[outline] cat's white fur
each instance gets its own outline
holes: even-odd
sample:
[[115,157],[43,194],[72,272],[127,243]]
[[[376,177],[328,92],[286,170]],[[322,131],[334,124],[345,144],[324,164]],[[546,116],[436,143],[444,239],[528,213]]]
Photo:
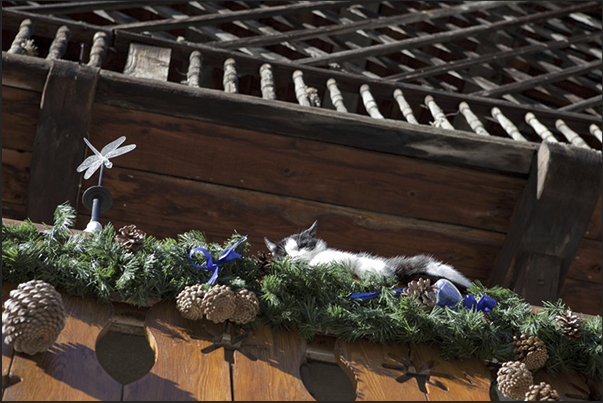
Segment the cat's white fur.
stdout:
[[[321,239],[317,239],[316,247],[310,250],[306,248],[299,249],[296,240],[291,238],[286,241],[284,247],[288,256],[289,256],[307,261],[310,266],[331,263],[339,263],[348,266],[354,275],[360,277],[367,272],[375,272],[387,276],[393,276],[395,272],[395,268],[387,264],[387,260],[381,257],[363,253],[356,254],[335,249],[328,248],[326,242]],[[471,282],[465,277],[449,265],[437,261],[433,261],[428,264],[426,268],[426,272],[431,275],[445,277],[452,281],[467,287],[471,287]]]

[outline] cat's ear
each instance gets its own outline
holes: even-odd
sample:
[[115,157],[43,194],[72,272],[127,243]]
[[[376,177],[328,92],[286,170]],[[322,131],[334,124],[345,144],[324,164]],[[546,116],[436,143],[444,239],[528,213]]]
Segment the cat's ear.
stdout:
[[277,248],[277,244],[268,239],[269,238],[264,237],[264,241],[266,246],[270,252],[274,254]]
[[304,235],[310,236],[310,237],[314,238],[316,237],[317,227],[317,219],[309,228],[302,233]]

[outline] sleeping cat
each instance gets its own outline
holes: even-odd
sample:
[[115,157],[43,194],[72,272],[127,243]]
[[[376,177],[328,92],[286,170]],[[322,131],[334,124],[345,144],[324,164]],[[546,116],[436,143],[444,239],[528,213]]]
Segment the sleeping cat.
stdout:
[[317,224],[315,220],[311,227],[300,233],[289,236],[276,243],[264,237],[265,244],[275,259],[287,256],[304,260],[310,265],[326,264],[336,262],[349,266],[354,274],[359,277],[366,272],[376,272],[388,276],[396,276],[400,283],[405,285],[409,282],[421,278],[430,279],[433,283],[439,279],[444,278],[452,282],[462,293],[472,284],[466,277],[450,266],[425,255],[418,255],[412,257],[400,256],[385,258],[364,253],[352,253],[328,248],[326,242],[316,237]]

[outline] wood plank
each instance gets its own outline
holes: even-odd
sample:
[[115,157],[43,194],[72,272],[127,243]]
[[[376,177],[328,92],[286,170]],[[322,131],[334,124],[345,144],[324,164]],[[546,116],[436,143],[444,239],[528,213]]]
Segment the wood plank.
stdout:
[[138,128],[129,132],[128,140],[138,145],[136,151],[114,163],[124,167],[289,196],[415,218],[425,219],[502,232],[506,231],[514,207],[522,191],[525,180],[521,178],[499,175],[445,165],[433,164],[418,160],[309,140],[282,136],[185,119],[99,104],[94,104],[90,126],[91,139],[99,144],[106,144],[114,139],[115,134],[125,127]]
[[449,71],[455,71],[485,63],[500,62],[506,59],[554,49],[566,48],[573,44],[582,42],[593,41],[600,37],[599,32],[582,35],[573,36],[564,40],[554,40],[543,43],[520,47],[519,48],[501,52],[489,53],[474,57],[458,60],[440,65],[431,66],[416,70],[400,73],[385,77],[385,79],[398,81],[407,80],[415,80],[419,78],[429,77],[445,73]]
[[18,89],[6,86],[2,86],[2,148],[26,151],[32,152],[37,126],[41,94],[37,92]]
[[403,367],[405,363],[409,361],[410,350],[408,344],[389,343],[385,345],[359,340],[349,343],[337,338],[335,349],[335,355],[339,365],[349,376],[356,388],[356,401],[428,401],[426,391],[423,385],[420,385],[416,377],[411,377],[401,383],[396,380],[404,373],[398,369],[388,368],[387,363]]
[[601,241],[602,239],[603,213],[602,215],[603,208],[602,197],[600,193],[597,204],[595,208],[589,224],[586,231],[585,236],[587,238]]
[[597,283],[589,282],[569,277],[565,281],[558,297],[562,299],[563,303],[570,307],[573,311],[594,315],[598,315],[600,316],[603,311],[603,293],[601,283]]
[[[50,69],[50,62],[44,59],[22,55],[8,53],[4,51],[2,53],[2,70],[3,100],[5,88],[11,87],[34,91],[41,93],[43,90],[48,72]],[[4,18],[4,9],[2,14]]]
[[491,1],[478,1],[467,4],[463,4],[456,6],[446,8],[422,10],[418,12],[371,19],[365,19],[358,21],[341,24],[331,25],[302,29],[276,34],[257,36],[226,41],[207,42],[206,45],[226,49],[238,49],[243,47],[256,46],[264,46],[278,44],[283,42],[300,41],[325,36],[339,35],[366,29],[375,29],[385,27],[389,25],[400,25],[416,23],[428,20],[447,17],[458,14],[468,13],[477,10],[484,11],[491,8],[504,6],[499,2]]
[[574,12],[585,11],[595,8],[599,6],[599,2],[590,2],[571,6],[561,9],[536,13],[520,17],[487,24],[474,26],[436,33],[420,37],[406,39],[387,44],[375,45],[369,47],[335,52],[327,55],[308,58],[297,60],[296,63],[315,66],[352,59],[393,53],[405,49],[416,48],[437,43],[445,43],[460,38],[465,38],[471,36],[483,35],[487,33],[514,27],[567,15]]
[[272,330],[260,323],[242,343],[242,350],[234,350],[234,362],[232,370],[233,401],[310,401],[315,400],[306,389],[301,379],[300,368],[303,361],[306,347],[306,340],[299,334],[293,331],[279,330]]
[[202,400],[231,400],[229,364],[224,358],[222,349],[205,354],[200,351],[214,343],[206,339],[217,333],[221,334],[222,324],[216,325],[205,320],[195,321],[184,319],[178,311],[174,301],[157,303],[148,311],[146,323],[151,336],[151,344],[156,352],[156,362],[150,372],[137,381],[124,386],[123,401],[157,401],[172,400],[179,401]]
[[389,153],[514,173],[526,173],[533,154],[534,146],[529,144],[517,144],[511,140],[480,136],[458,131],[445,130],[384,119],[376,120],[368,117],[315,108],[305,108],[301,120],[299,107],[283,102],[253,98],[253,103],[247,96],[213,91],[200,88],[193,88],[166,82],[141,83],[113,72],[101,71],[98,87],[97,102],[124,108],[143,110],[216,123],[245,128],[255,127],[260,131],[282,134]]
[[586,401],[591,400],[589,394],[590,389],[576,372],[563,373],[563,376],[559,376],[559,374],[553,375],[542,369],[540,369],[533,374],[534,383],[546,382],[552,386],[558,393],[561,401]]
[[477,92],[475,95],[487,97],[495,97],[507,94],[511,94],[536,87],[545,84],[563,80],[569,77],[583,74],[591,70],[597,69],[601,70],[603,63],[601,60],[597,60],[584,64],[571,67],[558,71],[539,75],[529,79],[525,79],[518,82],[502,85],[496,88]]
[[[101,223],[112,222],[116,228],[133,223],[146,232],[158,236],[150,230],[157,228],[169,229],[171,236],[194,229],[220,236],[212,241],[221,243],[236,230],[241,234],[248,234],[253,247],[265,250],[263,238],[280,239],[310,225],[314,220],[319,219],[319,235],[332,247],[358,252],[363,251],[386,256],[428,253],[453,265],[470,277],[487,278],[504,239],[504,234],[458,226],[376,213],[364,210],[240,189],[115,167],[105,171],[102,184],[112,191],[114,201],[113,206],[101,215]],[[82,207],[79,211],[86,220],[91,216]]]
[[[128,0],[122,1],[112,1],[74,1],[66,3],[58,3],[27,5],[8,7],[7,8],[11,10],[26,11],[33,11],[42,14],[58,14],[56,15],[90,12],[101,9],[105,11],[112,10],[139,8],[148,5],[148,2],[144,1],[132,1]],[[163,1],[164,4],[178,3],[178,1]]]
[[87,134],[91,108],[95,93],[99,69],[75,63],[56,60],[52,63],[42,98],[36,134],[34,141],[26,210],[27,216],[34,222],[52,222],[56,206],[68,200],[73,207],[77,205],[77,193],[81,174],[76,172],[76,167],[83,161],[85,153],[85,144],[82,139]]
[[20,204],[8,202],[2,202],[2,216],[7,218],[14,219],[23,220],[26,218],[25,213],[25,208],[24,204]]
[[157,80],[166,81],[168,77],[171,53],[171,49],[167,48],[163,48],[136,43],[131,43],[129,50],[128,55],[124,69],[124,74],[132,77],[153,79]]
[[430,377],[426,385],[427,393],[427,399],[431,401],[490,401],[490,373],[484,362],[474,357],[463,359],[442,360],[439,356],[441,349],[436,346],[424,344],[410,346],[412,352],[410,357],[414,356],[415,368],[422,366],[427,366]]
[[316,1],[311,4],[289,4],[264,8],[251,9],[236,11],[230,13],[201,15],[184,18],[178,18],[147,21],[133,23],[113,25],[112,28],[116,30],[143,31],[173,30],[190,26],[215,25],[240,20],[247,20],[260,19],[291,14],[298,14],[315,10],[347,7],[355,3],[354,1]]
[[8,149],[2,148],[2,203],[7,202],[25,205],[29,180],[29,170],[31,163],[31,153],[27,152],[21,152]]
[[578,280],[592,282],[601,285],[602,281],[602,275],[601,270],[602,260],[601,251],[603,250],[601,241],[597,241],[584,238],[580,243],[575,257],[570,266],[568,273],[568,277],[572,277]]
[[[595,151],[556,143],[542,143],[523,194],[515,211],[500,255],[490,277],[490,287],[497,284],[504,287],[513,288],[529,302],[539,305],[542,300],[554,300],[557,293],[553,292],[554,283],[558,282],[557,291],[561,289],[570,265],[583,238],[601,191],[601,154]],[[557,266],[559,271],[555,277],[545,271],[547,263]],[[534,278],[537,282],[519,282],[518,277],[522,273],[523,279]],[[543,272],[535,268],[542,267]],[[547,296],[547,290],[551,290]]]
[[112,312],[111,304],[99,305],[92,299],[84,299],[61,293],[67,316],[65,326],[54,345],[46,352],[30,356],[23,353],[15,353],[10,373],[22,379],[4,391],[3,401],[28,401],[45,400],[54,401],[77,400],[81,401],[96,400],[121,400],[122,385],[108,375],[96,358],[95,349],[97,338],[102,329],[109,325]]

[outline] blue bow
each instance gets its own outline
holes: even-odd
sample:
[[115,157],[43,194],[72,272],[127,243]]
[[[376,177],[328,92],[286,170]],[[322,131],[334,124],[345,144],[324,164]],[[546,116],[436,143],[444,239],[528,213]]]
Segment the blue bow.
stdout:
[[[355,293],[350,295],[349,298],[358,298],[362,300],[363,301],[373,298],[381,294],[381,292],[366,292],[362,293]],[[406,287],[402,288],[398,288],[392,290],[395,292],[399,292],[404,289],[408,288],[409,287]]]
[[[218,276],[218,269],[225,264],[233,261],[241,257],[241,255],[234,251],[235,247],[239,245],[243,241],[247,239],[247,235],[240,239],[232,246],[224,252],[223,252],[216,263],[214,263],[210,254],[208,250],[200,247],[192,249],[189,254],[189,258],[194,267],[204,269],[209,271],[213,271],[212,275],[207,283],[208,284],[213,284],[216,280]],[[194,263],[192,258],[194,253],[198,251],[203,252],[206,258],[207,266],[198,265]]]
[[463,301],[463,305],[465,308],[469,308],[480,311],[488,312],[492,310],[496,304],[496,300],[483,295],[478,303],[473,295],[466,295]]

